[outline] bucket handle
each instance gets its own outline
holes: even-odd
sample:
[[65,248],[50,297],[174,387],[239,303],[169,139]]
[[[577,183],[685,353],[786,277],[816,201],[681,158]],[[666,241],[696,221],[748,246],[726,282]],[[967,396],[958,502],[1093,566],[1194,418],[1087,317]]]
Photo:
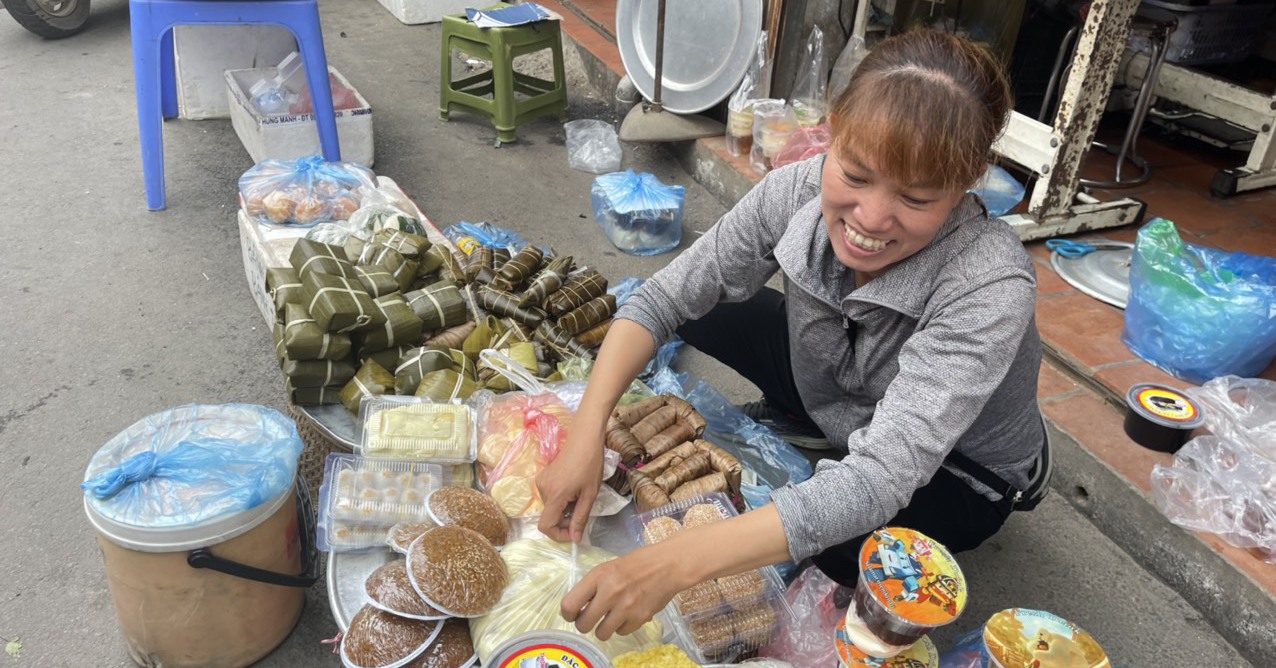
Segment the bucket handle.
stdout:
[[298,478],[296,488],[299,537],[302,545],[307,546],[303,555],[302,573],[298,575],[283,574],[258,568],[216,556],[207,548],[201,548],[190,552],[187,558],[188,565],[197,569],[207,569],[258,582],[288,587],[309,588],[319,580],[319,560],[317,547],[314,538],[315,518],[309,490],[304,479]]

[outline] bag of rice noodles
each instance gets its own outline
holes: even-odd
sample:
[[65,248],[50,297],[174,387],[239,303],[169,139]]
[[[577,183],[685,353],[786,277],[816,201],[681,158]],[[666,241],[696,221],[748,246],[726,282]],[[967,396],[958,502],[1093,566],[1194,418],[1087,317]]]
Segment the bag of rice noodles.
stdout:
[[578,546],[541,539],[524,539],[506,545],[501,554],[506,564],[509,582],[497,604],[488,614],[471,620],[471,630],[475,648],[481,662],[487,662],[499,645],[525,632],[550,630],[580,636],[597,646],[611,659],[626,653],[643,651],[661,645],[663,628],[659,621],[650,621],[630,635],[615,635],[607,641],[600,640],[592,633],[581,635],[573,623],[564,620],[557,605],[546,605],[547,601],[560,601],[577,582],[580,576],[597,566],[614,558],[612,554],[595,547]]

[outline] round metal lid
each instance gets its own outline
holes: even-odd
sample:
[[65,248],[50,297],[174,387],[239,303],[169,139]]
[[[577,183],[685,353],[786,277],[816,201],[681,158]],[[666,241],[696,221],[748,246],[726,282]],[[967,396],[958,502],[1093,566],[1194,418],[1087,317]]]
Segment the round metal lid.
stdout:
[[1125,309],[1129,296],[1129,273],[1132,256],[1133,243],[1102,241],[1090,243],[1096,247],[1095,251],[1076,258],[1063,257],[1058,253],[1052,253],[1051,266],[1062,279],[1084,294],[1121,309]]
[[[726,99],[735,89],[747,70],[761,32],[763,8],[763,0],[667,0],[664,41],[662,104],[666,110],[681,114],[699,113]],[[619,0],[616,9],[616,36],[621,57],[627,72],[642,95],[649,100],[654,96],[657,16],[657,0]]]

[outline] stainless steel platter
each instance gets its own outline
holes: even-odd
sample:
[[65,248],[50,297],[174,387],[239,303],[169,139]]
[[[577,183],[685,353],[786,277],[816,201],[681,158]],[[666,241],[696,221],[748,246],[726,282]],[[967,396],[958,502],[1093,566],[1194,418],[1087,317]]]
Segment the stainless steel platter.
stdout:
[[1091,243],[1096,247],[1095,251],[1076,258],[1063,257],[1058,253],[1052,253],[1051,266],[1062,279],[1084,294],[1121,309],[1125,309],[1129,296],[1129,275],[1133,245],[1125,242],[1104,241]]
[[[681,114],[699,113],[726,99],[735,89],[747,70],[761,32],[763,9],[763,0],[667,0],[663,70],[662,105],[669,111]],[[622,60],[628,74],[644,97],[649,100],[654,96],[657,13],[657,0],[619,0],[616,9],[616,36]]]
[[297,406],[297,409],[309,417],[324,435],[351,452],[355,449],[358,438],[358,427],[355,421],[343,405],[339,404],[331,405]]

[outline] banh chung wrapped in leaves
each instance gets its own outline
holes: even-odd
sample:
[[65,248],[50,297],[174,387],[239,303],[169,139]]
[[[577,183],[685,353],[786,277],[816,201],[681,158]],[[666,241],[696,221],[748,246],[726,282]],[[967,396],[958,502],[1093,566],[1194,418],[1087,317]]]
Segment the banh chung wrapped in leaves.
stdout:
[[304,291],[299,275],[291,267],[273,267],[266,270],[266,287],[275,305],[276,316],[283,316],[285,307],[287,303],[304,304]]
[[356,372],[355,368],[346,360],[293,360],[285,357],[282,367],[283,374],[289,381],[294,388],[336,386],[342,386],[353,378]]
[[344,248],[338,247],[307,239],[300,239],[295,242],[290,255],[290,264],[300,277],[304,278],[308,273],[318,272],[351,279],[357,279],[357,275],[352,264],[348,260]]
[[424,332],[453,327],[464,323],[468,316],[468,312],[460,290],[454,286],[441,285],[427,289],[407,292],[404,297],[411,308],[422,321]]
[[353,415],[359,415],[360,405],[364,398],[394,393],[394,377],[383,367],[374,360],[369,359],[363,363],[359,370],[341,392],[341,397],[344,407]]
[[377,309],[372,299],[358,281],[316,272],[309,272],[302,277],[306,300],[306,308],[322,330],[341,333],[374,327],[384,324],[384,314]]
[[423,346],[410,349],[402,358],[395,370],[395,393],[401,395],[411,395],[415,393],[423,377],[429,372],[445,369],[461,371],[464,363],[473,363],[459,351],[437,346]]
[[381,326],[367,329],[354,335],[362,350],[381,350],[402,345],[414,345],[420,340],[423,329],[423,322],[399,293],[395,292],[374,300],[374,304],[384,317],[384,322]]
[[352,344],[350,335],[328,332],[322,329],[301,304],[287,303],[284,310],[285,316],[280,332],[283,348],[287,357],[294,360],[343,360],[351,354]]

